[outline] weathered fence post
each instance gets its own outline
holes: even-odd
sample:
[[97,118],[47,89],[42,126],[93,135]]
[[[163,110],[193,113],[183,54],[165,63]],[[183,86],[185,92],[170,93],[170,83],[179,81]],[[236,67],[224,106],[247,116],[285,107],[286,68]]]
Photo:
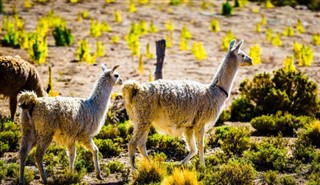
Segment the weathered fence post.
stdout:
[[166,41],[163,39],[161,40],[156,41],[156,50],[157,60],[155,74],[155,80],[162,79],[163,75],[162,77],[162,71],[163,63],[165,55]]

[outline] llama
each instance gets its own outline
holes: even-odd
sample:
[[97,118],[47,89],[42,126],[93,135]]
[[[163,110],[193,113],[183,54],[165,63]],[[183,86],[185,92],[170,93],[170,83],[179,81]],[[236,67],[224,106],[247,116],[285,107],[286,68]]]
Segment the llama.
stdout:
[[69,157],[69,168],[72,173],[74,170],[74,162],[76,155],[76,148],[75,143],[78,142],[90,150],[93,155],[93,159],[96,175],[98,179],[102,179],[98,161],[98,149],[93,141],[92,137],[98,134],[104,124],[112,89],[114,85],[122,85],[122,80],[116,70],[120,65],[114,66],[111,70],[102,65],[103,72],[96,84],[91,95],[87,99],[71,97],[44,97],[38,98],[34,92],[22,92],[19,96],[19,104],[22,109],[21,127],[22,133],[21,144],[19,153],[20,157],[20,181],[25,184],[24,175],[25,162],[29,152],[35,145],[37,147],[35,156],[37,165],[39,169],[42,181],[46,184],[47,180],[44,171],[42,161],[44,154],[52,140],[61,145],[67,148]]
[[6,97],[9,97],[10,101],[9,100],[10,112],[11,116],[10,117],[13,122],[14,120],[17,103],[17,95],[21,92],[27,90],[34,90],[38,97],[46,96],[46,93],[42,87],[40,77],[35,67],[28,62],[24,60],[18,56],[0,56],[0,94],[2,94]]
[[252,59],[242,51],[240,49],[243,42],[242,39],[234,48],[235,40],[229,43],[229,49],[219,68],[217,73],[210,84],[203,84],[192,81],[183,81],[161,80],[140,84],[134,81],[129,81],[125,82],[122,89],[125,100],[125,104],[128,114],[134,125],[133,135],[129,143],[129,150],[130,164],[133,169],[136,169],[135,164],[135,152],[137,147],[143,157],[148,158],[146,150],[146,141],[151,125],[157,130],[166,134],[179,137],[183,136],[188,146],[189,152],[187,156],[182,160],[181,165],[186,163],[199,152],[200,163],[204,165],[204,139],[206,128],[214,125],[223,109],[225,103],[229,96],[236,73],[239,65],[252,65]]

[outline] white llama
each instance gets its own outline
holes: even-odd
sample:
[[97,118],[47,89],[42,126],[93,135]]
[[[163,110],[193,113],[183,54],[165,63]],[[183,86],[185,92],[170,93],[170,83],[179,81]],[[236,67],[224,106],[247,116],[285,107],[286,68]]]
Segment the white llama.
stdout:
[[44,154],[52,140],[68,149],[69,161],[69,166],[72,173],[74,170],[74,162],[76,155],[76,142],[80,143],[92,152],[96,175],[98,179],[102,179],[98,161],[98,148],[94,143],[92,137],[98,134],[104,124],[112,89],[115,84],[122,85],[122,80],[116,70],[119,66],[114,66],[111,70],[102,65],[103,72],[96,84],[91,95],[87,99],[71,97],[37,97],[34,92],[24,92],[19,95],[19,103],[22,110],[21,126],[22,133],[20,153],[20,180],[23,185],[25,183],[24,176],[25,161],[31,148],[37,147],[35,156],[37,165],[39,169],[43,183],[47,184],[47,181],[42,162]]
[[225,103],[229,96],[236,73],[239,65],[252,65],[252,59],[240,49],[243,42],[242,40],[235,46],[235,39],[229,43],[229,50],[222,62],[216,75],[210,84],[203,84],[192,81],[181,81],[161,80],[140,84],[134,81],[128,81],[123,84],[123,93],[125,100],[125,104],[128,114],[134,125],[133,135],[129,143],[129,154],[131,167],[135,169],[135,152],[137,148],[144,157],[148,158],[146,150],[146,144],[147,136],[152,125],[159,131],[174,136],[180,136],[184,135],[186,143],[188,144],[189,154],[183,160],[181,164],[187,163],[199,151],[200,162],[204,165],[204,139],[206,127],[213,126],[218,118],[224,107]]

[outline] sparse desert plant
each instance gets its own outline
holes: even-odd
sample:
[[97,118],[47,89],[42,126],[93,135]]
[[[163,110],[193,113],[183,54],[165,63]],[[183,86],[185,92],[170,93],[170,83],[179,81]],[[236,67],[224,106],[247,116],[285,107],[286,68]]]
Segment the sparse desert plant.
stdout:
[[283,35],[288,36],[289,37],[294,36],[294,31],[293,27],[289,26],[288,25],[285,29],[285,32],[284,30]]
[[232,32],[233,31],[228,30],[230,31],[227,31],[227,33],[223,38],[221,46],[221,50],[222,49],[226,51],[228,50],[228,45],[229,47],[228,43],[229,44],[231,40],[235,39],[235,37]]
[[255,31],[258,33],[262,32],[261,31],[261,23],[256,23],[256,26]]
[[261,16],[261,25],[266,25],[267,23],[267,21],[264,15],[262,13]]
[[84,176],[86,172],[87,171],[83,170],[79,172],[74,172],[74,173],[67,171],[66,171],[63,173],[58,175],[54,175],[53,177],[53,181],[49,181],[48,185],[57,185],[74,184],[80,184],[80,183]]
[[22,31],[21,25],[23,28],[23,20],[16,18],[12,20],[12,19],[8,17],[3,21],[2,25],[3,25],[2,29],[4,33],[3,37],[1,40],[1,44],[4,46],[16,48],[19,48],[20,46],[19,39],[21,35],[21,29]]
[[128,12],[135,13],[137,11],[136,8],[135,4],[134,4],[133,0],[130,0],[128,10]]
[[140,54],[140,44],[139,39],[141,35],[141,30],[140,26],[136,23],[132,23],[130,29],[129,33],[125,36],[125,40],[126,40],[128,46],[132,53],[132,56],[139,56]]
[[121,153],[123,149],[121,148],[119,143],[114,141],[110,139],[94,139],[94,141],[99,149],[99,150],[103,155],[104,158],[110,157],[117,156]]
[[292,56],[287,56],[285,60],[284,59],[284,63],[283,70],[285,71],[289,71],[287,72],[292,71],[290,72],[296,71],[296,68],[294,64],[294,57]]
[[172,46],[172,36],[167,34],[165,38],[166,42],[166,46],[167,48],[171,48]]
[[265,8],[273,8],[274,7],[272,3],[271,4],[271,0],[264,0],[264,4],[263,2]]
[[266,31],[266,35],[265,40],[269,42],[272,40],[273,30],[271,28],[267,28]]
[[287,150],[288,141],[283,138],[282,136],[277,136],[279,137],[271,137],[264,139],[259,143],[255,144],[254,147],[249,150],[245,151],[244,154],[245,158],[253,162],[255,166],[256,169],[266,169],[279,170],[283,170],[287,167],[288,157],[288,148]]
[[55,90],[55,89],[52,78],[52,67],[50,64],[48,67],[48,76],[49,76],[48,80],[48,84],[47,86],[49,90],[48,95],[48,96],[55,97],[53,96],[58,96],[59,94],[59,92]]
[[154,57],[153,53],[150,51],[150,46],[149,42],[146,46],[146,54],[145,54],[148,59],[153,59]]
[[156,26],[153,21],[150,23],[149,29],[150,33],[154,33],[158,31],[158,30]]
[[181,51],[185,51],[189,50],[188,41],[188,40],[184,38],[180,38],[180,49]]
[[81,15],[82,15],[82,18],[87,19],[89,19],[90,18],[90,14],[88,10],[84,10]]
[[32,33],[31,37],[29,39],[29,46],[27,50],[29,55],[37,64],[41,64],[45,63],[47,55],[48,55],[48,42],[47,37],[42,37],[40,33],[34,32],[36,33]]
[[284,44],[282,42],[280,33],[277,33],[276,35],[271,38],[271,42],[274,46],[279,47],[280,47]]
[[143,73],[144,75],[144,63],[142,59],[143,58],[141,54],[139,57],[138,66],[137,70],[138,74],[142,75]]
[[305,31],[302,23],[300,19],[297,19],[297,21],[296,28],[299,33],[304,33]]
[[244,121],[250,121],[253,117],[270,114],[275,114],[279,111],[285,112],[298,116],[303,115],[310,116],[314,116],[318,109],[317,85],[317,84],[309,79],[309,78],[298,71],[289,71],[282,69],[278,69],[271,74],[269,73],[264,73],[258,74],[251,80],[245,79],[240,85],[240,89],[241,97],[234,100],[231,106],[231,120]]
[[180,34],[181,32],[180,38],[191,39],[192,37],[192,35],[188,29],[187,26],[184,25],[182,28]]
[[122,22],[122,18],[121,13],[117,8],[114,12],[114,21],[117,23],[121,23]]
[[198,61],[203,60],[207,58],[206,52],[203,46],[202,42],[194,42],[192,45],[192,53]]
[[169,5],[177,6],[178,5],[182,3],[182,1],[180,0],[170,0]]
[[222,4],[222,15],[228,16],[232,15],[233,9],[232,5],[230,4],[228,0],[226,2]]
[[295,58],[297,59],[300,66],[310,66],[312,64],[314,57],[314,53],[311,47],[305,46],[304,44],[300,44],[295,42],[293,44],[293,50]]
[[125,167],[124,163],[122,163],[118,161],[111,161],[107,163],[107,167],[109,168],[111,174],[123,171],[125,168]]
[[140,32],[139,33],[143,35],[148,33],[148,30],[146,21],[142,20],[139,22],[139,26]]
[[55,45],[58,46],[69,46],[73,43],[74,39],[74,37],[70,29],[69,29],[63,24],[60,25],[55,27],[53,31],[53,36],[55,40]]
[[253,184],[253,181],[256,176],[256,171],[250,162],[242,160],[232,159],[226,163],[218,166],[214,168],[207,168],[205,171],[204,177],[202,181],[203,184],[231,184],[244,185],[248,185]]
[[210,21],[210,30],[214,32],[219,32],[220,30],[219,21],[217,18]]
[[261,63],[261,50],[260,45],[256,44],[256,45],[251,46],[249,51],[249,55],[250,55],[253,61],[253,64],[256,65]]
[[197,185],[202,184],[198,181],[197,177],[197,173],[195,170],[191,170],[182,168],[175,168],[172,173],[171,175],[165,177],[161,183],[161,185]]
[[174,26],[171,20],[167,20],[165,23],[166,30],[170,32],[173,32],[174,30]]
[[263,180],[264,183],[268,185],[275,185],[280,183],[279,174],[278,176],[279,172],[277,171],[269,170],[267,171],[262,174]]
[[96,41],[96,50],[94,54],[95,56],[100,57],[104,56],[105,52],[104,48],[104,44],[101,42],[100,41]]
[[319,46],[320,44],[320,34],[313,34],[312,37],[312,43],[317,46]]
[[119,36],[118,35],[114,35],[111,40],[112,40],[112,43],[115,44],[119,42]]
[[77,60],[81,62],[82,61],[84,61],[88,63],[92,63],[96,62],[92,60],[92,57],[90,53],[90,47],[88,41],[85,39],[81,39],[83,40],[79,40],[78,45],[78,47],[76,55]]

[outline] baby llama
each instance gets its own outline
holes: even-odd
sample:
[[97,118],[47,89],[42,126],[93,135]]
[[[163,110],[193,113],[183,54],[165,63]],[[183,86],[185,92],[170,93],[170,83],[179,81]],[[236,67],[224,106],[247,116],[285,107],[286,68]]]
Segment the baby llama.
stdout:
[[102,65],[103,72],[96,84],[91,95],[87,99],[71,97],[37,97],[34,92],[24,92],[19,95],[19,104],[22,109],[21,127],[22,133],[21,144],[19,153],[20,157],[20,180],[23,185],[25,183],[24,176],[24,171],[26,159],[30,150],[35,146],[37,147],[35,157],[37,165],[39,169],[42,180],[46,185],[47,181],[42,162],[44,154],[52,140],[61,145],[67,148],[69,159],[69,166],[72,173],[74,170],[74,162],[76,155],[76,142],[78,142],[90,150],[93,155],[93,159],[96,175],[98,179],[102,179],[98,161],[98,149],[93,141],[92,137],[98,134],[104,124],[112,89],[115,84],[122,85],[122,80],[116,70],[119,66],[114,66],[111,70]]
[[29,63],[18,56],[0,56],[0,94],[2,94],[6,97],[9,97],[10,101],[10,105],[11,120],[14,121],[15,111],[16,113],[17,97],[18,93],[27,90],[34,91],[37,95],[39,97],[45,96],[46,94],[42,87],[40,77],[35,67]]
[[128,114],[134,125],[133,135],[129,143],[129,150],[130,164],[133,169],[136,169],[135,164],[135,152],[137,148],[144,157],[148,158],[146,150],[146,144],[147,136],[152,125],[159,131],[166,134],[179,137],[183,135],[188,146],[189,151],[188,155],[184,158],[181,164],[187,163],[199,150],[199,157],[200,161],[204,166],[204,139],[206,128],[214,125],[224,107],[225,103],[229,96],[237,71],[239,65],[252,65],[252,59],[240,49],[243,41],[240,41],[235,47],[235,39],[229,43],[229,49],[219,68],[217,73],[210,84],[203,84],[192,81],[181,81],[161,80],[140,84],[134,81],[128,81],[123,84],[123,93],[125,100],[125,104]]

